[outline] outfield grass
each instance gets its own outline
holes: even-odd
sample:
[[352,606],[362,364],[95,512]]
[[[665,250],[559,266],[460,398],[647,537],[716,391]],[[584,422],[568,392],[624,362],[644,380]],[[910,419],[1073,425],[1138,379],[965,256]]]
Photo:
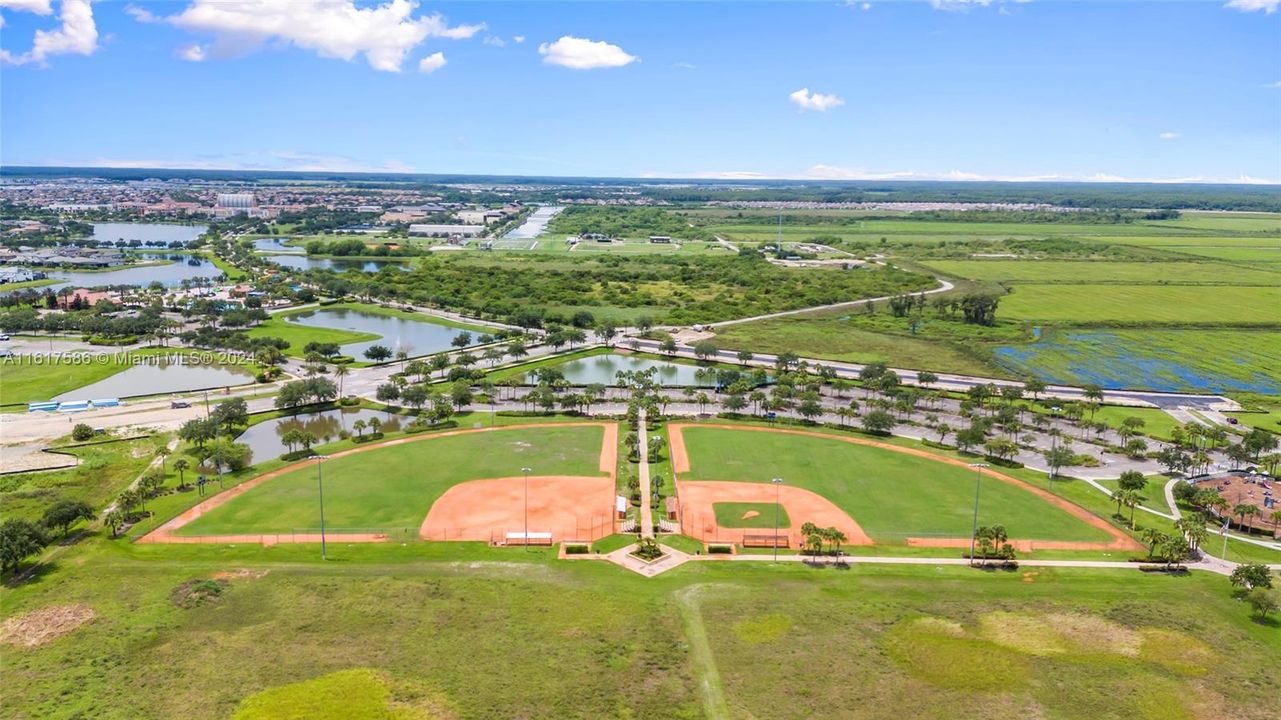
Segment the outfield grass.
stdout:
[[[791,528],[791,522],[786,510],[782,504],[749,502],[719,502],[712,503],[717,525],[726,528],[758,529],[763,528]],[[745,517],[749,513],[756,513],[751,517]]]
[[[684,433],[691,469],[683,478],[690,480],[728,480],[767,483],[774,477],[825,497],[847,512],[876,542],[901,543],[908,537],[929,536],[968,537],[970,532],[975,478],[973,471],[900,453],[825,438],[687,426]],[[1106,541],[1109,536],[1026,491],[1006,483],[991,481],[984,484],[979,524],[1004,524],[1012,539]]]
[[1212,287],[1139,285],[1135,286],[1027,284],[1016,286],[1008,296],[1002,298],[999,313],[1004,318],[1044,322],[1091,323],[1121,322],[1204,323],[1222,324],[1276,322],[1262,309],[1281,307],[1281,287]]
[[[1193,284],[1249,286],[1281,286],[1281,272],[1262,269],[1246,268],[1211,262],[1119,262],[1084,260],[1079,261],[1026,259],[1022,260],[925,260],[923,264],[938,271],[974,280],[1010,283],[1082,283]],[[1211,295],[1217,291],[1207,290]]]
[[[597,426],[510,429],[499,432],[428,438],[325,461],[324,469],[326,525],[333,528],[418,528],[433,503],[454,484],[476,479],[519,476],[521,466],[533,467],[535,475],[599,475],[598,462],[604,432]],[[284,532],[317,526],[316,464],[312,463],[276,478],[212,510],[178,531],[179,535],[205,535]]]

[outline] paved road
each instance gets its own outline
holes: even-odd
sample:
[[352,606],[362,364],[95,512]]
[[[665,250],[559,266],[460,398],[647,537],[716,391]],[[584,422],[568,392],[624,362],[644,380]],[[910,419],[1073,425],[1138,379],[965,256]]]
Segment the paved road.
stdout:
[[[892,296],[881,296],[883,297],[868,298],[825,305],[771,313],[707,324],[711,328],[720,328],[750,322],[838,309],[859,307],[869,302],[881,302],[888,301]],[[938,278],[940,286],[933,289],[911,294],[932,294],[945,292],[955,288],[951,282]]]

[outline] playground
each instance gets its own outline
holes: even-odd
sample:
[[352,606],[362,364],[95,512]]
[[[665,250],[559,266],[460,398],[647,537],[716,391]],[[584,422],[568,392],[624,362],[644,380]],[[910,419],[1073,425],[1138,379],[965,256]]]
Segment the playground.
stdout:
[[[383,542],[393,539],[470,540],[509,544],[531,540],[593,539],[614,532],[611,518],[618,431],[615,423],[573,423],[531,424],[425,434],[338,452],[323,460],[307,459],[256,477],[190,508],[141,539],[148,543],[256,543],[269,544],[319,541],[320,488],[323,482],[326,537],[340,542]],[[528,484],[522,470],[529,468]]]
[[[1225,514],[1230,515],[1233,524],[1247,526],[1257,531],[1277,533],[1278,522],[1272,519],[1272,514],[1281,510],[1281,499],[1277,499],[1281,491],[1281,483],[1264,475],[1254,475],[1243,473],[1229,473],[1196,482],[1198,486],[1214,489],[1229,504]],[[1253,506],[1256,510],[1254,514],[1246,516],[1233,511],[1238,507]]]
[[974,468],[964,461],[915,448],[860,437],[799,430],[737,425],[676,423],[669,426],[669,443],[677,490],[681,500],[683,533],[710,541],[735,541],[747,532],[715,511],[718,503],[773,503],[776,496],[789,517],[791,527],[779,530],[793,547],[800,545],[802,523],[840,529],[848,538],[846,545],[890,544],[923,547],[964,547],[969,545],[976,481],[982,480],[978,525],[1004,524],[1015,547],[1024,550],[1136,550],[1142,546],[1102,519],[1044,489],[990,468]]

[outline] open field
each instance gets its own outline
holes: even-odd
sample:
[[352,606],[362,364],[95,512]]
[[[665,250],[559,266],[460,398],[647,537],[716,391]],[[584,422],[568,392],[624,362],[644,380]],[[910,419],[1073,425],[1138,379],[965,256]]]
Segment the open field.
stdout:
[[[767,483],[777,476],[789,485],[809,490],[837,504],[877,543],[902,543],[911,537],[969,538],[975,476],[974,471],[924,458],[824,437],[683,425],[684,444],[689,456],[689,472],[676,471],[681,480]],[[1012,539],[1058,540],[1080,542],[1108,542],[1108,534],[1055,507],[1026,489],[1006,482],[986,482],[979,524],[1005,524]]]
[[101,442],[81,445],[65,451],[81,460],[78,466],[62,469],[0,476],[0,517],[38,520],[44,511],[60,499],[82,500],[96,507],[104,506],[140,474],[155,457],[155,452],[166,444],[169,436],[161,434],[130,441]]
[[1237,267],[1221,263],[1199,262],[1130,262],[1030,260],[924,260],[926,266],[948,274],[975,280],[1008,283],[1114,283],[1267,286],[1281,285],[1281,271]]
[[1150,285],[1117,287],[1102,285],[1071,285],[1030,284],[1016,286],[1010,295],[1002,299],[999,313],[1006,318],[1047,322],[1103,323],[1112,322],[1216,323],[1221,324],[1277,322],[1265,309],[1281,307],[1281,287],[1232,287],[1158,286]]
[[715,519],[718,525],[729,528],[791,528],[791,521],[784,506],[780,504],[767,503],[719,502],[714,504]]
[[[520,476],[522,467],[529,466],[537,476],[598,476],[603,433],[601,425],[569,425],[558,427],[514,427],[496,431],[443,436],[433,435],[407,438],[405,442],[334,458],[324,463],[326,524],[333,528],[419,528],[435,501],[456,484],[472,480]],[[288,533],[295,529],[316,527],[316,463],[306,462],[199,516],[175,532],[180,536],[268,533]],[[376,474],[368,469],[376,464]]]
[[[808,718],[822,713],[841,718],[990,717],[1014,706],[1069,720],[1105,718],[1268,719],[1281,681],[1264,669],[1275,655],[1277,627],[1251,622],[1222,577],[1199,573],[1184,577],[1150,576],[1129,571],[1036,569],[1023,573],[992,573],[937,566],[858,566],[843,572],[793,564],[697,563],[649,580],[599,562],[551,562],[549,551],[493,550],[462,543],[332,547],[333,562],[321,563],[313,546],[207,547],[137,546],[93,540],[41,582],[0,590],[6,617],[53,605],[82,602],[96,618],[45,646],[5,648],[6,712],[19,717],[177,718],[220,719],[264,708],[305,714],[315,700],[340,687],[347,703],[388,703],[403,717],[449,718],[572,717],[697,718]],[[174,590],[194,578],[226,578],[218,599],[187,610],[174,605]],[[814,666],[841,682],[815,681]]]

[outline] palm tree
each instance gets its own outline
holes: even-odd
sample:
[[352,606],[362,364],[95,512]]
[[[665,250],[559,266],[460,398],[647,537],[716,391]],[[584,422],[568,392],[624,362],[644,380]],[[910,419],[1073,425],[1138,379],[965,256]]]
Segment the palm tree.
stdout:
[[338,379],[339,383],[339,388],[338,392],[340,399],[343,395],[343,389],[344,379],[350,372],[349,368],[344,364],[335,365],[334,374]]
[[363,431],[367,428],[367,423],[362,419],[358,419],[353,423],[352,427],[357,433],[357,437],[359,438],[363,437]]
[[170,455],[172,451],[166,446],[158,448],[155,452],[155,454],[160,460],[160,468],[162,472],[165,470],[165,458]]
[[1252,504],[1241,503],[1236,505],[1232,510],[1232,514],[1240,517],[1240,521],[1239,526],[1248,532],[1250,528],[1246,524],[1246,518],[1252,518],[1258,514],[1258,507]]
[[190,463],[184,458],[180,458],[174,461],[173,468],[180,473],[179,490],[185,489],[185,470],[190,467]]
[[1155,527],[1145,527],[1140,534],[1140,538],[1143,543],[1148,546],[1148,558],[1153,557],[1157,546],[1166,535]]
[[1277,536],[1278,525],[1281,524],[1281,509],[1275,510],[1269,515],[1269,518],[1272,522],[1274,526],[1274,536]]
[[1128,491],[1122,491],[1123,495],[1123,503],[1130,511],[1129,520],[1129,524],[1132,529],[1134,528],[1134,517],[1135,511],[1141,500],[1140,495],[1135,491]]

